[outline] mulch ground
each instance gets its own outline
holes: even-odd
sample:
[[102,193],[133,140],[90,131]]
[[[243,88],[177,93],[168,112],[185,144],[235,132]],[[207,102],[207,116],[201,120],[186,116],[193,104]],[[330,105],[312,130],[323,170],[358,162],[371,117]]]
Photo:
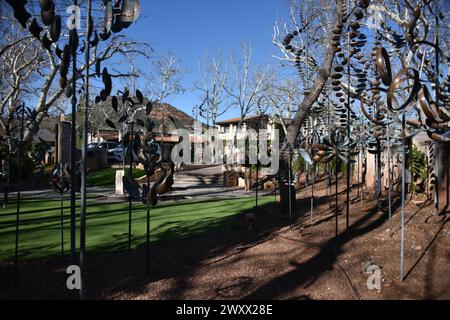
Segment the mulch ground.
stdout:
[[[127,252],[87,256],[85,284],[86,298],[91,299],[444,299],[450,299],[450,227],[447,216],[432,217],[433,208],[431,204],[419,204],[409,200],[406,208],[404,281],[400,282],[400,243],[401,209],[397,194],[393,202],[392,236],[389,235],[389,222],[387,210],[387,200],[383,198],[381,211],[376,209],[377,205],[373,193],[365,193],[361,202],[357,190],[352,190],[349,217],[350,228],[346,231],[345,185],[340,185],[338,226],[339,234],[335,237],[335,209],[327,194],[325,182],[320,182],[317,187],[313,218],[310,214],[310,200],[303,188],[298,193],[297,210],[290,222],[286,212],[280,212],[280,206],[275,204],[260,208],[256,214],[256,224],[250,228],[244,215],[235,218],[240,222],[226,230],[217,230],[187,239],[150,245],[150,273],[146,276],[145,247]],[[20,263],[17,289],[14,288],[12,263],[0,263],[0,299],[78,299],[78,292],[68,291],[66,285],[68,258],[56,258],[48,260]],[[367,285],[368,274],[365,267],[375,264],[381,268],[381,290],[369,290]]]

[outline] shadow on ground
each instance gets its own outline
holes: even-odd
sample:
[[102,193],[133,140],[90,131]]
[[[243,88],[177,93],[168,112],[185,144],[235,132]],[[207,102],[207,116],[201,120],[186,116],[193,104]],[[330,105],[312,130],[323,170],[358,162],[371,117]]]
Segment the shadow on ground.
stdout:
[[[227,217],[227,228],[217,228],[189,238],[150,244],[150,271],[148,277],[146,271],[146,249],[145,245],[129,251],[88,256],[86,260],[85,295],[88,299],[115,298],[145,296],[150,286],[162,280],[172,283],[164,291],[163,299],[183,299],[194,284],[190,280],[200,269],[221,262],[243,253],[278,236],[281,230],[286,229],[291,224],[299,224],[308,219],[310,206],[309,199],[299,199],[293,221],[289,221],[287,214],[279,212],[278,204],[272,203],[244,212],[237,216]],[[282,298],[288,292],[295,292],[296,287],[309,287],[319,278],[332,269],[346,244],[382,226],[389,217],[384,211],[387,205],[387,201],[382,202],[383,211],[377,210],[376,205],[372,200],[373,207],[366,210],[353,220],[349,231],[342,230],[336,237],[332,234],[326,236],[326,240],[316,245],[317,252],[302,262],[290,261],[291,269],[278,275],[256,284],[252,276],[225,277],[228,281],[216,285],[214,290],[217,298],[274,299]],[[11,264],[3,264],[0,280],[4,285],[0,292],[0,298],[55,299],[78,299],[78,292],[71,292],[66,289],[66,269],[68,262],[66,258],[55,258],[44,261],[24,263],[20,268],[19,286],[17,290],[13,289],[12,276],[13,268]],[[311,225],[330,224],[334,217],[334,208],[328,208],[329,196],[317,197],[315,201],[316,206],[324,208]],[[165,231],[169,239],[180,232],[184,226],[180,225],[177,230],[169,229]],[[256,215],[256,222],[251,224],[245,216],[250,212]],[[401,202],[397,198],[393,202],[392,212],[397,212]],[[343,222],[345,209],[341,202],[339,209],[339,219]],[[308,295],[300,294],[290,299],[311,299]],[[205,205],[210,205],[215,201],[205,201]],[[123,238],[116,241],[123,243]],[[414,269],[414,264],[408,274]]]

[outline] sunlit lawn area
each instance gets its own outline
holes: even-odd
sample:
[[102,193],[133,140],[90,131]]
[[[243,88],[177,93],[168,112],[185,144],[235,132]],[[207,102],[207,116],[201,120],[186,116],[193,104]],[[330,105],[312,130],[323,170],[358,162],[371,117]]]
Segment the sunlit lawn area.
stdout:
[[[95,186],[102,187],[109,186],[113,187],[115,185],[115,181],[116,171],[120,169],[112,168],[107,168],[100,170],[96,171],[89,174],[87,178],[87,184],[90,186]],[[133,168],[133,175],[135,179],[139,178],[145,175],[145,171],[144,170]]]
[[[186,237],[205,232],[214,228],[222,228],[237,223],[235,216],[254,206],[255,198],[241,198],[237,199],[202,201],[164,202],[151,209],[151,241],[171,240]],[[60,202],[56,200],[32,199],[26,199],[21,202],[20,229],[20,244],[19,249],[20,259],[35,259],[49,257],[61,254]],[[87,225],[87,253],[118,251],[127,249],[128,229],[128,203],[102,203],[95,199],[90,199],[88,208]],[[12,260],[14,255],[16,207],[12,201],[6,209],[0,209],[0,261]],[[146,206],[140,203],[134,203],[132,220],[133,248],[145,243],[146,221]],[[64,246],[67,255],[69,247],[69,203],[68,198],[64,203]],[[273,197],[261,197],[259,203],[263,205],[273,201]]]

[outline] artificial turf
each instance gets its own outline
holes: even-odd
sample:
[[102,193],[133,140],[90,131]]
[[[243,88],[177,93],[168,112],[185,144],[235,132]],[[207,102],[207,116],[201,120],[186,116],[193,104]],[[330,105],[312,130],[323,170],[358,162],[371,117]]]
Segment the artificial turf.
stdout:
[[[116,175],[116,171],[120,169],[112,168],[106,168],[88,174],[87,181],[88,186],[97,186],[102,187],[109,186],[114,187],[115,183]],[[136,179],[141,177],[145,175],[145,171],[140,169],[134,168],[133,171],[133,177]]]
[[[151,209],[151,241],[172,240],[199,234],[211,229],[229,226],[237,222],[235,216],[253,207],[256,199],[250,198],[198,201],[169,201],[161,203]],[[47,258],[61,254],[61,225],[60,202],[56,200],[34,199],[26,199],[21,202],[19,245],[19,258],[25,260]],[[128,203],[104,203],[96,199],[89,199],[86,226],[86,244],[87,254],[126,250],[128,241]],[[16,205],[13,201],[4,209],[0,209],[0,261],[11,261],[14,257],[15,241]],[[145,243],[146,235],[146,206],[140,203],[133,203],[132,222],[132,248]],[[69,224],[69,202],[67,198],[64,202],[64,251],[68,254],[70,233]],[[259,203],[263,205],[273,201],[273,197],[261,197]],[[79,226],[79,217],[77,209],[77,226]],[[77,232],[77,246],[80,237]]]

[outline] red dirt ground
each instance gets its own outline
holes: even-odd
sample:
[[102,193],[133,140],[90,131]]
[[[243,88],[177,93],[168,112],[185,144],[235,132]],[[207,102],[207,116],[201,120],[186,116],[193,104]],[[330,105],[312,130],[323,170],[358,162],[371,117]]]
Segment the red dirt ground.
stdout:
[[[145,247],[131,252],[87,256],[86,265],[86,297],[90,299],[450,299],[450,227],[448,223],[448,216],[432,217],[432,205],[420,207],[411,200],[406,207],[405,248],[405,281],[400,283],[400,227],[401,211],[398,196],[393,201],[393,236],[389,237],[387,202],[383,197],[383,211],[377,212],[373,192],[365,194],[362,203],[358,199],[356,189],[352,192],[351,199],[356,200],[350,207],[350,230],[345,232],[345,185],[340,185],[339,208],[339,235],[335,238],[335,225],[334,208],[330,206],[324,182],[318,184],[314,216],[312,222],[309,215],[310,203],[303,188],[298,193],[298,208],[290,227],[287,213],[280,213],[278,205],[268,205],[257,212],[256,230],[249,231],[243,215],[236,218],[239,223],[226,230],[216,230],[188,239],[151,245],[151,268],[149,277],[145,276]],[[65,288],[67,260],[60,258],[26,263],[20,264],[19,290],[14,290],[12,283],[12,264],[0,263],[0,299],[78,299],[78,294]],[[369,276],[365,271],[367,264],[376,264],[381,268],[382,282],[380,291],[368,289],[366,283]]]

